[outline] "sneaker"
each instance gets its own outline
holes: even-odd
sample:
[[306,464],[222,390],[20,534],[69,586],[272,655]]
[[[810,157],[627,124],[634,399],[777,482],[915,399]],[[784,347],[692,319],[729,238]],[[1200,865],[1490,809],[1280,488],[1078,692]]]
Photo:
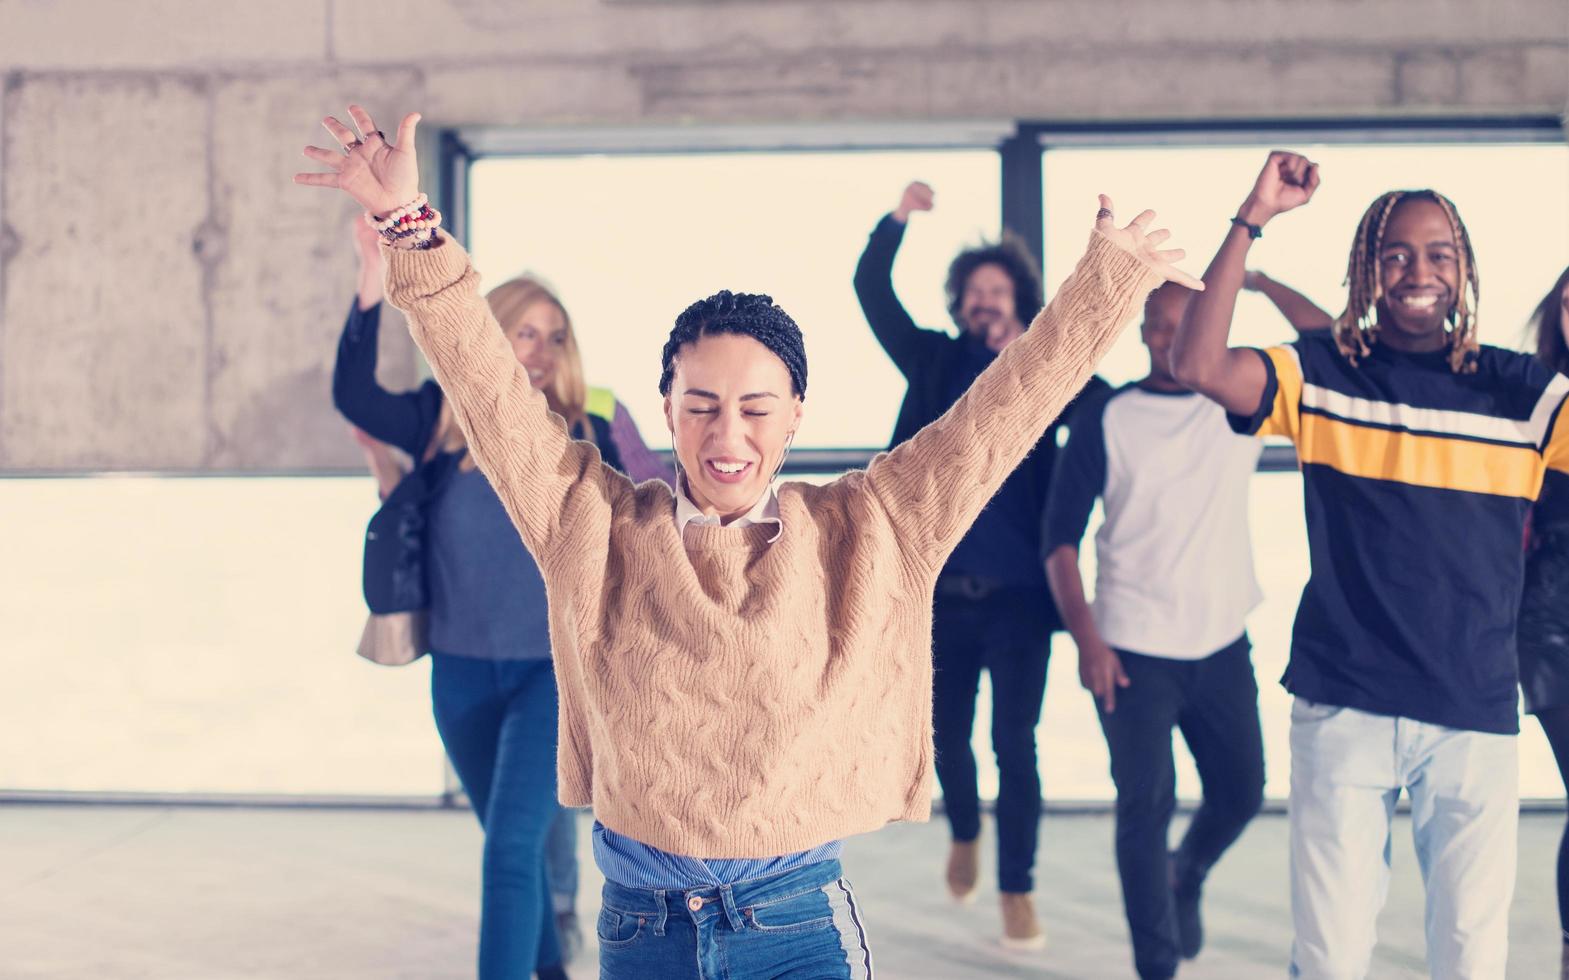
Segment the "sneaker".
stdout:
[[1178,874],[1178,859],[1173,853],[1170,860],[1172,886],[1181,957],[1190,960],[1196,958],[1202,948],[1204,940],[1201,911],[1202,880]]
[[979,841],[978,839],[966,842],[956,840],[952,842],[946,870],[946,880],[948,889],[953,899],[962,904],[969,904],[975,899],[979,873]]
[[575,911],[568,911],[556,914],[555,919],[562,961],[563,965],[570,964],[582,950],[584,943],[583,935]]
[[1027,893],[1014,893],[1002,892],[1000,898],[1003,926],[1002,944],[1005,948],[1022,951],[1035,951],[1044,949],[1047,943],[1046,936],[1038,920],[1031,895]]

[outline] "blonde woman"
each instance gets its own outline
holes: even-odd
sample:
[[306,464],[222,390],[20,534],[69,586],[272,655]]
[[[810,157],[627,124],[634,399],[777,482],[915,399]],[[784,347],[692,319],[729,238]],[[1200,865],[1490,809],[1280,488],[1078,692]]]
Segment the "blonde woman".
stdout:
[[[340,341],[333,382],[334,405],[367,438],[399,448],[412,459],[444,466],[440,489],[426,507],[433,707],[441,739],[485,832],[479,974],[482,980],[561,976],[562,952],[543,863],[548,836],[569,828],[556,801],[555,766],[557,698],[551,666],[544,581],[491,486],[468,453],[465,436],[439,386],[430,380],[411,392],[388,392],[375,380],[382,266],[374,231],[357,220],[361,262],[358,293]],[[557,297],[535,279],[519,278],[498,285],[485,297],[519,367],[576,437],[592,441],[608,464],[623,469],[623,450],[635,478],[664,477],[663,465],[643,445],[623,407],[601,393],[610,410],[594,413],[569,315]],[[575,856],[570,838],[553,853],[552,870],[575,891]],[[378,479],[385,487],[391,475],[378,463]]]

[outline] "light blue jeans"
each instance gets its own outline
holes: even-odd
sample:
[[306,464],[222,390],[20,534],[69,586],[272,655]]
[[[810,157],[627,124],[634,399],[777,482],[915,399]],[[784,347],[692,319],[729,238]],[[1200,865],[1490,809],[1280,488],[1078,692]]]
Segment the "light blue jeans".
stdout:
[[606,882],[597,926],[601,980],[871,980],[872,962],[859,904],[837,860],[828,860],[751,881],[679,891],[639,889]]
[[1311,980],[1360,980],[1367,975],[1376,938],[1374,924],[1387,896],[1391,856],[1391,820],[1402,788],[1410,794],[1414,844],[1426,887],[1425,925],[1429,971],[1434,979],[1504,980],[1507,954],[1509,908],[1515,883],[1518,817],[1517,737],[1463,730],[1311,702],[1299,697],[1292,704],[1290,818],[1292,911],[1295,934],[1290,975]]

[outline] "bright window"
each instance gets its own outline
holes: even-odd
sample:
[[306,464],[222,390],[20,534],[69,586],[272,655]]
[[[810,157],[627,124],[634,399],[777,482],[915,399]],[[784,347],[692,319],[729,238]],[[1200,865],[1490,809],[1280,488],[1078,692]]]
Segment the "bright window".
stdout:
[[350,478],[204,478],[0,479],[0,536],[7,560],[0,562],[0,746],[0,789],[438,797],[445,788],[443,756],[430,714],[428,661],[397,669],[373,665],[353,653],[366,615],[359,588],[362,531],[377,502],[369,475]]
[[[1354,231],[1365,208],[1380,194],[1394,188],[1434,188],[1452,199],[1470,232],[1481,277],[1479,328],[1483,343],[1519,348],[1528,316],[1569,261],[1569,150],[1563,144],[1466,144],[1458,145],[1295,145],[1320,164],[1322,185],[1311,203],[1272,221],[1250,254],[1248,265],[1298,289],[1335,316],[1345,307],[1344,277]],[[1157,225],[1173,230],[1173,244],[1187,249],[1186,269],[1200,276],[1230,227],[1228,221],[1248,193],[1271,145],[1250,147],[1174,147],[1052,148],[1044,156],[1045,262],[1047,283],[1053,289],[1071,270],[1082,250],[1095,212],[1097,191],[1111,196],[1123,221],[1147,207],[1158,211]],[[1290,327],[1260,294],[1240,295],[1232,332],[1233,344],[1266,345],[1290,339]],[[1128,330],[1103,363],[1102,375],[1119,383],[1146,373],[1148,362],[1136,330]]]
[[[436,796],[447,787],[443,758],[430,716],[428,664],[389,670],[360,661],[352,651],[365,615],[359,591],[361,533],[376,501],[367,477],[0,479],[0,625],[0,790]],[[868,233],[913,178],[938,189],[938,210],[914,219],[895,269],[896,288],[919,324],[951,328],[940,286],[954,252],[998,232],[1000,164],[992,149],[494,157],[471,168],[471,245],[487,285],[528,269],[552,281],[575,317],[591,382],[615,389],[655,445],[668,445],[656,385],[660,350],[673,319],[686,304],[721,288],[771,292],[804,328],[812,372],[802,447],[878,447],[886,444],[905,384],[875,343],[854,298],[850,278]],[[1304,146],[1323,166],[1324,184],[1314,203],[1270,225],[1251,262],[1338,313],[1348,242],[1363,207],[1389,186],[1432,186],[1452,196],[1472,231],[1482,274],[1481,332],[1485,342],[1518,347],[1526,316],[1569,259],[1569,152],[1563,145]],[[1081,253],[1099,190],[1113,195],[1123,218],[1151,206],[1189,252],[1186,268],[1202,272],[1269,147],[1052,148],[1043,156],[1048,295]],[[1251,520],[1264,602],[1251,619],[1272,798],[1286,795],[1288,697],[1278,684],[1307,562],[1299,477],[1286,472],[1255,477]],[[1051,800],[1111,798],[1103,740],[1089,696],[1079,687],[1072,641],[1058,635],[1039,734],[1046,793]],[[1521,741],[1522,795],[1552,797],[1562,790],[1545,741],[1530,723]],[[1241,343],[1275,343],[1291,333],[1260,296],[1243,295],[1233,336]],[[1133,380],[1146,368],[1136,331],[1130,330],[1101,368],[1111,381]],[[996,793],[984,697],[975,723],[983,794]],[[1184,750],[1178,750],[1180,792],[1190,798],[1199,790]],[[1085,578],[1093,583],[1093,548],[1086,548]]]
[[675,318],[687,305],[720,289],[769,293],[802,326],[810,368],[806,417],[796,443],[803,448],[886,446],[904,389],[903,380],[877,346],[850,285],[858,257],[878,219],[896,206],[907,182],[924,179],[938,190],[938,208],[913,220],[895,268],[896,289],[914,318],[925,327],[950,328],[941,289],[948,262],[961,247],[998,234],[999,165],[992,150],[779,152],[481,159],[471,168],[471,248],[487,288],[523,271],[535,272],[554,284],[573,317],[590,383],[612,388],[633,413],[650,445],[670,445],[657,386],[661,350]]

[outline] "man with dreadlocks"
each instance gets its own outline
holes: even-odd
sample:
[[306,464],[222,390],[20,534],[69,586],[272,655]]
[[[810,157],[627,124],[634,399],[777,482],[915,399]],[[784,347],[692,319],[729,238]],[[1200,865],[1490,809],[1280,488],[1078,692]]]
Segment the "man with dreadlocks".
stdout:
[[1376,917],[1387,891],[1391,815],[1402,788],[1411,796],[1413,833],[1427,888],[1426,935],[1433,977],[1503,977],[1509,906],[1515,879],[1518,800],[1515,630],[1522,580],[1521,543],[1526,512],[1549,471],[1569,472],[1569,421],[1561,417],[1569,382],[1523,354],[1477,344],[1476,309],[1479,281],[1470,239],[1451,201],[1433,190],[1393,191],[1374,201],[1356,229],[1348,267],[1349,301],[1329,335],[1306,334],[1291,344],[1263,351],[1227,347],[1227,334],[1249,247],[1273,217],[1309,202],[1319,183],[1317,166],[1296,153],[1274,152],[1247,196],[1178,333],[1175,354],[1177,379],[1223,405],[1237,431],[1287,436],[1295,442],[1302,467],[1312,568],[1299,608],[1284,685],[1293,693],[1290,833],[1294,977],[1362,978],[1370,965]]

